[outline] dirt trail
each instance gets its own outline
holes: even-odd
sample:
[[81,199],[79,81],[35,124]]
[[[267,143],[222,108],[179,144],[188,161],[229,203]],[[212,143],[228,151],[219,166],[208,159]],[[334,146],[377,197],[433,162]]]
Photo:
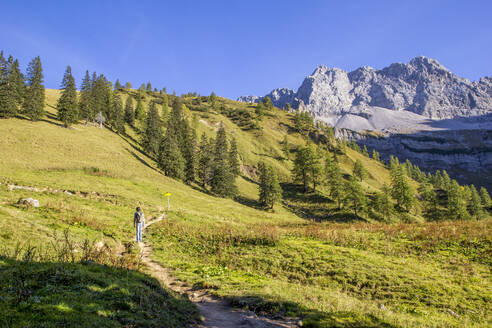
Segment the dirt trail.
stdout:
[[[279,320],[275,320],[264,317],[258,317],[252,312],[233,308],[225,301],[212,296],[205,290],[195,290],[184,285],[172,277],[168,270],[152,260],[152,248],[148,243],[142,242],[140,246],[142,250],[142,259],[144,264],[148,266],[153,276],[161,281],[169,288],[181,294],[186,294],[190,300],[197,306],[203,318],[203,322],[197,325],[196,328],[221,328],[242,327],[265,328],[298,327],[296,321]],[[165,219],[165,213],[159,217],[149,222],[145,226],[143,231],[151,225]]]

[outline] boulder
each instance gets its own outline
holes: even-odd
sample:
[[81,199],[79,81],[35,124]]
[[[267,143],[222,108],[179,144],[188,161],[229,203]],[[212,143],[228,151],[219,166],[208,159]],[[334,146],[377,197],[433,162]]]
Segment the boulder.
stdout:
[[39,201],[35,199],[31,198],[22,198],[18,200],[17,204],[22,205],[28,207],[40,207]]

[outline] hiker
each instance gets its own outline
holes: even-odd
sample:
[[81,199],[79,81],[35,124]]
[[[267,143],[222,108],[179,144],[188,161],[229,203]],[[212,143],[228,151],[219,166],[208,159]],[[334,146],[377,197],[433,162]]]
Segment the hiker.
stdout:
[[145,217],[143,212],[142,212],[140,207],[137,207],[134,216],[134,221],[133,219],[134,225],[134,226],[136,229],[136,241],[138,242],[142,242],[142,230],[145,225]]

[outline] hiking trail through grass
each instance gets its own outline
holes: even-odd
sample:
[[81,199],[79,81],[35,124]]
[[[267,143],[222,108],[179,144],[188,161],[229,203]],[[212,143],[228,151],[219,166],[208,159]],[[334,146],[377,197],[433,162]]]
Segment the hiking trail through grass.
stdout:
[[[191,302],[197,306],[202,316],[202,322],[195,327],[200,328],[219,328],[242,327],[267,328],[298,327],[297,320],[276,320],[264,317],[259,317],[253,312],[234,308],[229,305],[227,301],[210,295],[206,290],[192,288],[175,279],[170,273],[168,269],[163,267],[152,259],[152,246],[145,242],[139,243],[141,249],[142,259],[143,263],[149,268],[152,276],[164,283],[166,287],[181,294],[186,294]],[[167,217],[165,213],[157,218],[148,222],[145,226],[143,232],[145,233],[147,228],[153,224],[161,221]]]

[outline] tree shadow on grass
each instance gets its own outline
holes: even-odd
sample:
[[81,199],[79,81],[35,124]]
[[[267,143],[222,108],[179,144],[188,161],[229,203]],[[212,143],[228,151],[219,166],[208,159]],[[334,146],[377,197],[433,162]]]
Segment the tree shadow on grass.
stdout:
[[135,158],[141,163],[148,167],[149,168],[160,174],[162,174],[159,170],[152,166],[140,156],[136,153],[130,149],[129,148],[125,148],[126,152],[127,151]]
[[290,210],[298,216],[302,218],[319,222],[327,221],[344,222],[363,221],[362,219],[346,212],[341,212],[337,210],[334,201],[318,192],[304,193],[302,185],[287,183],[281,184],[283,192],[283,203],[286,208]]
[[374,315],[354,312],[344,311],[323,312],[302,306],[294,302],[288,301],[268,300],[261,296],[252,295],[254,296],[241,296],[228,298],[231,304],[236,307],[250,310],[258,314],[265,314],[274,318],[283,317],[281,318],[292,317],[301,318],[305,327],[322,327],[326,328],[331,327],[351,327],[374,328],[395,328],[399,327],[386,322]]
[[92,263],[26,262],[0,256],[0,326],[15,327],[105,327],[117,325],[128,327],[184,327],[197,321],[199,315],[195,306],[185,297],[163,288],[157,280],[141,272]]

